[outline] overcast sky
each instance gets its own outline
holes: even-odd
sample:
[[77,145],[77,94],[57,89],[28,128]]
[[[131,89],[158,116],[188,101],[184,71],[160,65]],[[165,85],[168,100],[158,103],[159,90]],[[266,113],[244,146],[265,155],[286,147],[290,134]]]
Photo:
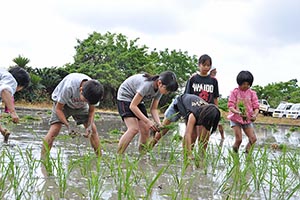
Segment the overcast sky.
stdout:
[[295,78],[299,80],[300,70],[300,1],[296,0],[179,0],[48,0],[10,0],[1,2],[0,11],[0,68],[6,68],[14,64],[11,60],[20,55],[30,59],[29,66],[38,67],[62,66],[67,63],[72,63],[75,52],[74,48],[77,44],[76,39],[82,40],[95,31],[103,34],[109,31],[113,33],[122,33],[130,39],[140,38],[139,43],[144,44],[151,49],[163,50],[166,48],[187,51],[190,56],[194,55],[198,57],[203,54],[211,55],[213,62],[213,66],[217,67],[220,92],[224,97],[228,96],[230,91],[237,86],[236,75],[242,70],[250,70],[254,76],[254,85],[264,86],[268,84],[281,81],[285,82]]

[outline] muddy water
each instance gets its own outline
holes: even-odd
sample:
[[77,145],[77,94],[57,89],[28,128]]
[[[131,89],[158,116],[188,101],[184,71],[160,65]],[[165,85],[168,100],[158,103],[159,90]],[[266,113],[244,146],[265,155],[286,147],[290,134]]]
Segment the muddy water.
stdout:
[[[165,170],[154,185],[148,199],[182,199],[183,197],[193,199],[224,199],[224,193],[220,192],[220,186],[225,176],[225,163],[221,161],[215,169],[206,170],[192,166],[185,169],[182,167],[181,142],[175,143],[171,141],[174,134],[184,132],[185,125],[180,123],[177,130],[167,135],[161,142],[166,144],[162,147],[157,147],[151,155],[147,154],[140,158],[137,149],[137,138],[130,144],[126,152],[128,157],[120,164],[121,168],[113,167],[114,171],[134,168],[130,178],[131,182],[126,182],[126,174],[111,173],[111,163],[117,166],[116,153],[117,141],[121,135],[117,131],[125,132],[126,128],[123,123],[117,115],[100,114],[100,119],[96,123],[101,140],[107,140],[102,146],[103,158],[100,165],[101,171],[98,180],[100,191],[96,199],[120,199],[118,195],[121,190],[126,197],[125,187],[137,199],[142,199],[145,195],[145,189],[157,174],[166,166]],[[8,145],[0,142],[0,152],[7,152],[14,157],[15,166],[21,166],[18,191],[27,188],[28,192],[24,192],[21,199],[93,199],[92,194],[96,193],[92,188],[90,172],[95,170],[97,159],[93,157],[93,151],[87,138],[79,136],[71,138],[64,127],[60,135],[55,141],[50,156],[55,160],[62,160],[61,168],[67,170],[73,162],[90,163],[89,167],[82,168],[77,165],[67,174],[66,189],[63,195],[60,193],[62,186],[58,175],[59,169],[55,169],[54,177],[47,174],[39,162],[42,143],[42,139],[49,129],[48,120],[51,114],[47,111],[21,110],[19,116],[32,116],[40,118],[40,120],[28,120],[17,125],[9,124],[4,125],[12,132]],[[286,144],[296,149],[300,147],[300,132],[295,131],[291,133],[289,126],[278,126],[272,128],[264,125],[256,125],[255,129],[258,139],[257,146],[269,146],[273,144]],[[228,124],[224,124],[226,140],[221,142],[219,132],[211,135],[209,147],[214,147],[212,151],[219,151],[227,157],[234,141],[234,135]],[[11,188],[2,191],[2,199],[16,199],[16,189]],[[261,199],[265,196],[262,191],[253,194],[251,189],[242,197],[253,199]],[[28,150],[32,156],[32,161],[28,164],[24,155]],[[293,194],[289,199],[300,199],[300,191]],[[178,161],[170,165],[168,161],[174,155]],[[248,139],[244,138],[241,147],[241,153],[245,147]],[[10,158],[4,157],[4,162],[9,164]],[[83,128],[78,126],[78,132],[83,132]],[[276,190],[270,197],[276,198]],[[28,190],[27,186],[29,182],[33,185]],[[92,159],[84,159],[89,155]],[[33,173],[25,173],[26,169]],[[0,172],[1,179],[4,172]],[[118,176],[125,176],[124,180]],[[169,151],[176,152],[171,155]]]

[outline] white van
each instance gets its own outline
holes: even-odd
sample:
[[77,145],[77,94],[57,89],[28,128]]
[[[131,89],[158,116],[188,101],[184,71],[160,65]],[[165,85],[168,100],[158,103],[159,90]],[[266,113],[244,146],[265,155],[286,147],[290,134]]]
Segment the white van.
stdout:
[[295,119],[299,119],[300,117],[300,103],[296,103],[298,104],[294,104],[288,112],[287,110],[287,113],[286,117],[288,118]]
[[274,117],[280,118],[288,116],[287,115],[287,113],[290,109],[292,107],[293,103],[283,102],[282,101],[274,111],[272,115]]

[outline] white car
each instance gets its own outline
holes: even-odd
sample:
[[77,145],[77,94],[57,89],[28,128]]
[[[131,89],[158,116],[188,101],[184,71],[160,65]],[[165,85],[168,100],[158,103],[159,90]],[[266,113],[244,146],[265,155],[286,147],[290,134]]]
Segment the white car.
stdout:
[[294,104],[288,112],[287,110],[287,113],[286,117],[288,118],[295,119],[299,119],[300,117],[300,103],[296,103],[298,104]]
[[287,112],[289,111],[293,104],[294,103],[283,102],[282,101],[274,111],[272,115],[274,117],[278,118],[282,118],[287,116]]

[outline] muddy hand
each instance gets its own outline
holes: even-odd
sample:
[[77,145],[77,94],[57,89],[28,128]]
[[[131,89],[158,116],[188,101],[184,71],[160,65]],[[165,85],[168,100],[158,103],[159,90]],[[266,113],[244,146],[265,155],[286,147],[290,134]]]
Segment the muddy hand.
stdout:
[[92,131],[90,128],[87,128],[84,135],[83,136],[87,138],[88,138]]
[[14,112],[11,113],[12,122],[14,123],[18,123],[19,121],[19,116]]

